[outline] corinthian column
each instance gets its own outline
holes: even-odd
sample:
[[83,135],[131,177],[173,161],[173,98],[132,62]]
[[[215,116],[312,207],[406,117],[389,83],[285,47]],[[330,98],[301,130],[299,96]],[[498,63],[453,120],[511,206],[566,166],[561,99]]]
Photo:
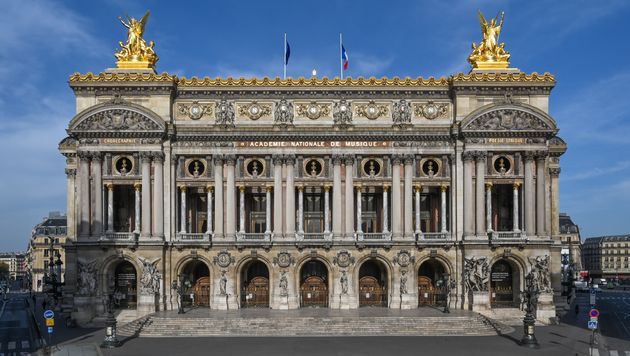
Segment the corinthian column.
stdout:
[[90,180],[89,176],[90,154],[87,152],[78,151],[79,163],[79,184],[80,190],[79,199],[80,203],[79,212],[80,221],[79,226],[80,236],[85,237],[90,236]]
[[283,219],[282,215],[283,211],[282,188],[282,166],[283,160],[280,155],[274,155],[272,159],[274,166],[274,194],[273,215],[274,219],[273,223],[274,227],[274,235],[278,238],[282,236],[282,225]]
[[486,236],[487,234],[485,223],[486,216],[485,211],[485,200],[484,198],[485,188],[486,152],[479,152],[476,157],[476,236]]
[[239,218],[239,233],[243,234],[245,231],[245,186],[239,186]]
[[538,236],[546,236],[547,234],[545,223],[545,213],[546,209],[545,202],[546,204],[545,193],[545,173],[546,153],[539,153],[536,159],[536,165],[537,169],[536,178],[536,228]]
[[268,186],[267,188],[266,186],[266,206],[265,215],[266,219],[265,224],[266,222],[266,228],[265,235],[270,236],[272,232],[271,231],[271,197],[272,187]]
[[153,194],[153,226],[154,236],[160,238],[164,238],[164,199],[163,188],[164,184],[163,177],[163,170],[164,154],[161,152],[157,152],[153,154],[154,171]]
[[361,198],[362,188],[360,185],[356,187],[356,231],[357,235],[361,235],[363,233],[362,228],[362,200]]
[[227,171],[227,185],[225,194],[226,206],[226,229],[225,233],[230,237],[234,237],[236,232],[236,222],[235,218],[236,214],[235,197],[236,192],[235,179],[235,159],[231,156],[226,157]]
[[92,220],[93,224],[92,233],[95,236],[100,236],[103,231],[103,195],[102,172],[102,153],[92,153],[92,164],[93,186],[94,206],[92,210],[93,214]]
[[415,231],[416,235],[420,235],[422,233],[421,228],[421,215],[420,211],[421,205],[421,187],[422,186],[418,185],[415,188]]
[[304,187],[300,185],[299,187],[298,185],[298,234],[303,237],[304,231],[304,216],[303,199],[303,195]]
[[134,206],[135,217],[134,222],[134,231],[132,231],[136,234],[140,234],[141,216],[141,191],[142,185],[139,183],[135,183],[134,186],[134,191],[135,195]]
[[207,205],[207,216],[206,220],[207,222],[207,229],[206,234],[211,235],[213,234],[213,218],[212,220],[213,212],[213,194],[212,196],[213,191],[213,187],[212,186],[208,186],[206,187],[207,199],[206,197]]
[[493,185],[490,181],[485,184],[486,186],[486,223],[488,233],[493,231],[492,218],[492,189]]
[[333,194],[332,221],[332,225],[333,235],[337,237],[342,234],[342,194],[341,171],[341,165],[342,157],[339,155],[335,155],[332,157],[333,165]]
[[180,233],[183,234],[187,233],[187,216],[186,193],[187,187],[185,186],[181,186],[180,188],[181,192],[180,203]]
[[413,164],[414,160],[413,155],[406,155],[404,161],[404,237],[411,237],[413,234],[413,226],[412,222],[413,210],[413,192],[412,188],[413,170]]
[[[215,195],[215,204],[214,211],[215,209],[214,222],[214,237],[223,237],[224,229],[223,221],[224,217],[223,211],[224,205],[223,169],[223,160],[219,157],[215,157],[214,162],[214,173]],[[236,212],[232,212],[233,215]]]
[[514,183],[513,186],[513,231],[517,233],[520,232],[519,221],[519,193],[520,183]]
[[286,200],[285,213],[286,235],[288,237],[293,237],[295,234],[295,197],[294,174],[294,168],[295,158],[292,156],[285,156],[286,172],[286,188],[285,192]]
[[400,172],[401,156],[396,155],[392,157],[392,204],[391,208],[392,216],[392,231],[394,237],[401,237],[402,233],[401,193]]
[[441,232],[444,233],[448,232],[447,229],[447,194],[446,194],[448,187],[447,185],[442,185],[441,188],[441,212],[440,216],[441,220]]
[[383,187],[383,211],[382,222],[383,226],[382,231],[384,233],[389,233],[389,228],[388,213],[389,209],[388,204],[389,204],[388,199],[388,194],[389,186],[385,185]]
[[345,158],[345,171],[346,175],[345,184],[345,236],[350,238],[353,234],[354,230],[354,200],[353,202],[354,194],[353,178],[354,162],[354,158],[349,156]]
[[151,171],[150,167],[151,159],[151,155],[147,152],[142,152],[141,155],[142,190],[142,214],[141,237],[147,238],[151,236]]
[[474,152],[468,151],[462,153],[462,158],[464,162],[464,178],[463,182],[464,198],[464,237],[474,235],[474,206],[473,183],[472,179],[474,168]]
[[533,179],[534,161],[534,153],[528,151],[523,154],[525,163],[524,168],[524,210],[525,222],[524,220],[525,233],[530,236],[535,235],[534,206],[534,192],[535,192]]
[[330,205],[329,200],[330,190],[330,186],[325,184],[324,189],[324,234],[328,235],[330,232]]
[[113,225],[114,215],[113,211],[114,207],[113,196],[113,184],[109,183],[106,186],[108,195],[107,200],[107,231],[108,233],[112,233],[114,232]]

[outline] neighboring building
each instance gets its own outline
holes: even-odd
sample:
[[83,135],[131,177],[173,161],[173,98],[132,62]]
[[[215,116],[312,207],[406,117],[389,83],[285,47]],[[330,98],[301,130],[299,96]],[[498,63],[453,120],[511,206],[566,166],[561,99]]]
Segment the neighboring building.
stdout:
[[56,255],[59,254],[62,262],[62,273],[61,277],[63,282],[65,270],[65,253],[64,246],[67,236],[67,217],[57,212],[51,212],[48,217],[34,227],[32,231],[31,239],[29,243],[27,255],[28,265],[28,269],[31,279],[31,287],[33,291],[43,292],[44,276],[51,271],[49,264],[51,253],[51,242],[52,244],[54,261],[57,261]]
[[584,241],[582,250],[584,267],[592,278],[603,278],[617,280],[630,279],[630,269],[629,265],[630,249],[630,235],[618,235],[614,236],[608,236],[588,238]]
[[0,263],[6,263],[9,267],[9,276],[10,280],[14,281],[19,280],[23,280],[26,275],[25,257],[25,253],[21,252],[9,252],[5,253],[0,253]]
[[570,216],[565,213],[560,213],[559,219],[560,229],[560,239],[562,246],[563,265],[565,265],[565,260],[567,265],[573,264],[574,273],[582,269],[582,243],[579,228],[572,220]]
[[[559,296],[561,279],[558,178],[560,156],[567,150],[554,119],[548,113],[550,93],[556,82],[552,74],[527,74],[506,67],[508,62],[474,63],[474,71],[437,79],[268,79],[191,79],[155,73],[153,47],[147,47],[148,61],[118,61],[119,68],[98,74],[73,74],[69,82],[76,97],[77,114],[69,121],[68,136],[58,146],[66,161],[68,195],[67,292],[74,296],[74,316],[80,323],[104,312],[102,298],[115,289],[123,297],[119,306],[147,312],[178,307],[172,284],[189,279],[196,304],[218,309],[256,307],[287,309],[314,306],[342,309],[375,306],[406,309],[441,303],[439,283],[448,276],[454,279],[452,306],[492,313],[493,308],[511,307],[516,316],[527,273],[533,272],[542,291],[537,317],[544,319],[555,316],[554,291]],[[136,38],[136,47],[126,46],[119,59],[145,42]],[[478,46],[473,55],[488,48]],[[505,60],[503,47],[496,49]]]

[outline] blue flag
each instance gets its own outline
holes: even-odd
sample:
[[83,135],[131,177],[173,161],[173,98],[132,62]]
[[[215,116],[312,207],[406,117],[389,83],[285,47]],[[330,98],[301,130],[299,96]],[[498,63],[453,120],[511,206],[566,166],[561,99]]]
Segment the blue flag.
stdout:
[[285,41],[285,65],[289,64],[288,63],[291,51],[290,50],[290,46],[288,42],[289,41]]

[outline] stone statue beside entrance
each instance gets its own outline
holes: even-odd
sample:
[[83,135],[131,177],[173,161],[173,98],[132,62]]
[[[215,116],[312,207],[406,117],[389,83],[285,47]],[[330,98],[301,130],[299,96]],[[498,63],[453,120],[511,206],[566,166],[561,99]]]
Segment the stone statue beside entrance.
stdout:
[[552,292],[551,284],[549,266],[549,255],[545,255],[543,256],[537,256],[533,259],[530,257],[527,258],[532,266],[531,272],[534,278],[534,282],[539,290],[542,292]]
[[78,263],[78,294],[81,295],[89,296],[94,294],[96,290],[96,261],[87,262],[83,262],[79,260]]
[[157,270],[156,264],[159,260],[159,258],[154,259],[152,261],[148,259],[138,255],[138,260],[140,261],[142,268],[142,275],[140,281],[140,294],[147,295],[155,295],[159,294],[160,290],[161,273]]
[[407,286],[407,281],[406,270],[401,270],[400,285],[400,292],[401,296],[406,294],[408,293]]
[[342,294],[348,294],[348,278],[345,270],[342,271],[342,276],[340,277],[341,293]]
[[221,276],[219,282],[219,294],[222,295],[227,295],[227,282],[226,271],[224,270],[222,271],[221,272]]
[[475,258],[477,257],[472,257],[470,258],[465,258],[465,264],[464,273],[465,277],[464,280],[467,291],[480,292],[488,292],[489,270],[489,265],[486,257]]
[[282,271],[279,285],[280,289],[280,295],[283,296],[288,296],[288,281],[286,275],[286,271]]

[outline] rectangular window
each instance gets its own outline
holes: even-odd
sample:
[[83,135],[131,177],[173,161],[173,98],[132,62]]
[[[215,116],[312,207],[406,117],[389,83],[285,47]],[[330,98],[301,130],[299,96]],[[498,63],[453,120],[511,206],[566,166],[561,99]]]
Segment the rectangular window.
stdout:
[[44,251],[44,257],[49,257],[49,251],[50,250],[46,249]]
[[382,194],[374,193],[363,193],[361,196],[361,207],[362,209],[361,214],[362,222],[361,226],[364,233],[378,233],[382,232]]
[[303,197],[304,199],[304,231],[307,233],[322,233],[324,230],[324,199],[323,194],[315,193],[304,193]]
[[266,193],[250,193],[246,195],[245,200],[246,204],[245,209],[249,214],[246,213],[246,224],[248,228],[247,232],[252,233],[264,233],[266,230]]

